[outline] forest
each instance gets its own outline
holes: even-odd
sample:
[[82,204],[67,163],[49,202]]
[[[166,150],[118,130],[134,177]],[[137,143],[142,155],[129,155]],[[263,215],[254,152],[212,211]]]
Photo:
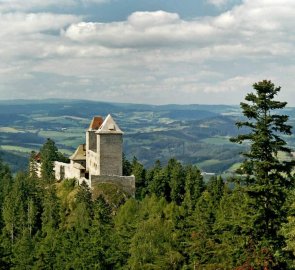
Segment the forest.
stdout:
[[241,104],[241,108],[245,117],[235,125],[240,128],[246,127],[247,133],[241,133],[231,138],[231,142],[239,144],[246,143],[243,162],[232,177],[213,176],[209,181],[205,181],[199,168],[194,165],[186,165],[172,157],[165,165],[158,161],[148,169],[135,157],[131,160],[123,157],[123,171],[125,175],[135,174],[136,182],[136,193],[133,198],[124,193],[114,200],[118,193],[112,197],[103,192],[94,193],[86,184],[77,185],[75,179],[69,179],[57,182],[53,179],[52,162],[60,153],[52,140],[50,145],[44,144],[41,149],[42,160],[46,160],[42,169],[42,177],[38,178],[33,167],[28,165],[26,172],[18,172],[15,176],[4,162],[0,161],[0,238],[0,269],[207,269],[264,270],[295,269],[295,212],[294,159],[282,160],[279,152],[291,154],[291,150],[284,138],[292,134],[292,126],[288,124],[288,116],[278,112],[287,104],[274,99],[281,89],[269,81],[262,81],[253,85],[254,92],[247,95]]

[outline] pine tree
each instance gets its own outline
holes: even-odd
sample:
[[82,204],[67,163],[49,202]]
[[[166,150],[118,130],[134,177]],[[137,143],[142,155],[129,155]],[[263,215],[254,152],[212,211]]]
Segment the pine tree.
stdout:
[[126,157],[124,153],[123,154],[122,161],[123,175],[126,176],[130,176],[132,172],[132,166],[128,159]]
[[54,186],[49,186],[49,187],[46,191],[45,196],[43,202],[42,224],[42,230],[45,236],[46,235],[50,235],[56,230],[60,227],[59,226],[61,218],[61,206],[60,201],[56,194],[56,190]]
[[184,196],[185,176],[184,170],[182,164],[175,159],[173,158],[168,161],[167,170],[169,181],[170,191],[171,189],[170,196],[171,200],[175,202],[179,205],[183,200]]
[[185,172],[185,189],[184,202],[183,204],[188,213],[192,213],[191,212],[195,207],[198,199],[201,195],[205,188],[205,186],[203,178],[199,169],[195,166],[187,166]]
[[245,159],[240,171],[247,176],[248,182],[248,194],[254,199],[254,203],[248,206],[254,208],[256,213],[254,222],[252,235],[256,250],[253,250],[253,256],[260,257],[260,264],[255,267],[266,267],[263,269],[286,269],[284,253],[285,241],[280,232],[281,226],[286,220],[286,208],[284,208],[287,195],[286,190],[294,186],[291,173],[294,162],[280,160],[278,156],[279,152],[291,153],[286,142],[281,135],[291,135],[291,126],[287,124],[288,116],[278,114],[278,110],[285,107],[288,103],[275,100],[275,96],[279,93],[281,87],[277,87],[270,81],[265,80],[252,85],[256,92],[247,94],[245,98],[246,102],[241,102],[241,106],[244,116],[249,120],[237,122],[238,127],[246,127],[250,133],[240,135],[230,140],[234,142],[241,143],[245,141],[250,143],[250,148],[248,152],[244,153]]
[[145,193],[146,183],[146,172],[143,165],[139,162],[138,161],[136,157],[134,157],[131,164],[132,173],[135,177],[136,195],[135,193],[136,198],[140,199],[144,197]]
[[41,174],[43,179],[47,182],[51,182],[54,178],[54,170],[53,172],[54,165],[54,161],[58,161],[58,150],[56,146],[54,141],[48,138],[40,150],[41,158]]
[[6,196],[8,195],[11,189],[13,181],[11,173],[9,167],[5,164],[3,163],[1,159],[0,160],[0,231],[3,226],[3,216],[2,214],[4,201]]
[[210,194],[212,198],[212,201],[215,206],[217,206],[223,195],[225,186],[223,179],[219,176],[215,176],[211,177],[207,184],[206,188],[207,190]]
[[34,243],[31,237],[29,231],[25,230],[22,236],[19,240],[15,245],[13,249],[13,256],[12,261],[14,265],[13,269],[28,269],[28,270],[32,269],[33,260],[34,248]]
[[33,178],[37,178],[37,170],[38,172],[37,164],[35,159],[36,157],[36,153],[35,151],[31,151],[30,157],[29,160],[29,172],[30,176],[35,177]]

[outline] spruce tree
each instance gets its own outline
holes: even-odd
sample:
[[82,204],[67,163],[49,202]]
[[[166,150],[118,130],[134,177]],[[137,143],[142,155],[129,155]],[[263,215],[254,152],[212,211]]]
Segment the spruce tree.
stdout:
[[54,179],[54,170],[53,172],[54,165],[54,161],[58,161],[58,150],[56,146],[54,141],[48,138],[40,150],[42,164],[41,165],[41,173],[42,177],[45,181],[50,182]]
[[183,205],[189,214],[194,209],[198,199],[201,195],[205,188],[205,186],[203,178],[199,169],[195,166],[190,165],[186,167],[185,176],[185,192]]
[[287,214],[285,205],[287,194],[287,190],[294,186],[291,173],[294,162],[280,160],[278,155],[280,152],[291,153],[282,135],[291,135],[291,126],[287,124],[288,119],[287,115],[278,114],[278,110],[283,109],[288,103],[274,100],[281,88],[276,86],[270,81],[264,80],[253,85],[255,92],[247,94],[245,98],[246,102],[241,102],[242,111],[247,120],[235,123],[239,127],[246,127],[249,132],[231,139],[231,141],[239,143],[246,142],[250,143],[249,151],[242,154],[246,157],[239,171],[247,176],[248,184],[247,190],[254,203],[249,206],[255,209],[256,215],[254,220],[252,236],[252,251],[256,261],[256,269],[287,269],[285,262],[286,258],[283,252],[285,245],[285,240],[280,233],[281,226],[286,220]]
[[174,158],[173,158],[168,161],[167,169],[167,173],[169,178],[169,182],[170,190],[171,190],[170,195],[171,201],[172,201],[176,202],[179,206],[183,199],[185,191],[184,189],[185,183],[185,173],[182,164],[179,162]]
[[146,185],[146,172],[143,165],[138,161],[136,157],[133,157],[133,159],[131,165],[131,172],[135,177],[135,182],[136,190],[135,197],[139,199],[141,199],[144,197],[146,190],[145,191]]

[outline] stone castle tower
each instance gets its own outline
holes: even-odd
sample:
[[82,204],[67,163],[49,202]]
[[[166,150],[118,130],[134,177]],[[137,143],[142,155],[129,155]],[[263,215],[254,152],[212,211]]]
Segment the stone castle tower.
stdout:
[[90,175],[115,175],[122,176],[122,155],[123,133],[113,119],[111,115],[108,115],[104,122],[101,117],[94,117],[90,124],[89,128],[86,132],[86,171],[88,171]]

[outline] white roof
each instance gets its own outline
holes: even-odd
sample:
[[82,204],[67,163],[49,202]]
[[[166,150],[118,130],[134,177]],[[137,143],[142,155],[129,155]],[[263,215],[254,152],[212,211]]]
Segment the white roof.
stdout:
[[123,134],[123,133],[110,114],[109,114],[104,121],[100,127],[96,132],[96,133],[103,134],[107,133],[110,134]]

